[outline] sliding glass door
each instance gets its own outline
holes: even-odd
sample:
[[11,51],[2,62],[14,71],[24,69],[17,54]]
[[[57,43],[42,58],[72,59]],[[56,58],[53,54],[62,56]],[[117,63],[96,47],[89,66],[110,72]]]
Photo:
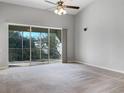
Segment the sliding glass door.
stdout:
[[53,62],[51,63],[56,62],[61,62],[62,60],[62,48],[61,35],[61,30],[55,29],[50,29],[50,62]]
[[[28,31],[23,31],[22,34],[23,37],[22,38],[23,42],[22,40],[22,57],[23,61],[28,62],[29,62],[30,58],[30,32]],[[28,30],[29,30],[29,29],[28,28]]]
[[30,33],[29,31],[30,27],[20,26],[9,26],[9,61],[12,63],[20,63],[25,62],[23,63],[28,62],[29,62],[30,58],[30,41],[29,43],[30,39]]
[[22,61],[22,32],[12,31],[10,32],[9,33],[9,61],[11,62],[18,61]]
[[31,58],[32,60],[31,59],[32,63],[36,62],[34,63],[38,62],[36,63],[40,62],[44,63],[48,63],[48,52],[49,54],[48,49],[48,29],[40,28],[32,27],[31,38],[31,52],[32,50]]
[[25,26],[9,25],[9,59],[10,63],[27,63],[34,64],[45,63],[49,63],[62,62],[62,46],[61,29],[55,29],[45,28],[39,27]]

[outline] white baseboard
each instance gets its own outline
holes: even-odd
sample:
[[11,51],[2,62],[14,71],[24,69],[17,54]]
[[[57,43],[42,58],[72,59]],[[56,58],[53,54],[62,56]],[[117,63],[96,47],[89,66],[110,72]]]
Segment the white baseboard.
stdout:
[[102,69],[108,70],[114,72],[120,73],[124,74],[124,71],[120,70],[118,70],[106,67],[96,65],[84,62],[78,61],[75,62],[79,63],[90,66]]
[[7,66],[0,66],[0,70],[7,69],[9,67]]
[[72,62],[72,60],[68,60],[67,63],[77,63],[73,60]]

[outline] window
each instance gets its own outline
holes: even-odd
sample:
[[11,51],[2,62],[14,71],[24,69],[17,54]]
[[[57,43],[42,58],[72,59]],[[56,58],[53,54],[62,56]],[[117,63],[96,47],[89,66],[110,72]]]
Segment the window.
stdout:
[[30,42],[29,44],[30,38],[30,32],[29,31],[30,27],[26,27],[22,26],[24,27],[20,26],[9,26],[9,60],[10,62],[19,61],[27,61],[28,60],[29,62],[30,58]]
[[43,28],[38,27],[26,26],[9,25],[9,61],[12,63],[32,63],[36,62],[45,63],[49,63],[49,61],[54,62],[58,61],[62,61],[62,50],[61,33],[61,29],[57,29]]

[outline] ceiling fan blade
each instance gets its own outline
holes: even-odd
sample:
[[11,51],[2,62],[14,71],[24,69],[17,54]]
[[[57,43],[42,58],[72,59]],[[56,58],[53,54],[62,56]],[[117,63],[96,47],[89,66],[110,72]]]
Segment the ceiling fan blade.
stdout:
[[48,0],[46,0],[44,1],[50,4],[56,5],[57,3],[52,2]]
[[78,9],[81,7],[77,6],[76,6],[64,5],[66,8]]

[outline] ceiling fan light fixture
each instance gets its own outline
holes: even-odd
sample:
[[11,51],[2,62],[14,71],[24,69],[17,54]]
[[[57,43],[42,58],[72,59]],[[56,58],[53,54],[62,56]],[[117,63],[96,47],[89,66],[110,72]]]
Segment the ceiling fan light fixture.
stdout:
[[65,8],[75,9],[79,9],[81,7],[77,6],[66,5],[64,1],[66,0],[57,0],[57,2],[56,3],[52,2],[49,0],[45,0],[46,2],[52,4],[56,6],[56,10],[55,8],[54,13],[59,15],[63,15],[67,14],[67,10],[66,12]]
[[54,13],[59,15],[63,15],[67,14],[67,11],[63,8],[57,8],[54,12]]

